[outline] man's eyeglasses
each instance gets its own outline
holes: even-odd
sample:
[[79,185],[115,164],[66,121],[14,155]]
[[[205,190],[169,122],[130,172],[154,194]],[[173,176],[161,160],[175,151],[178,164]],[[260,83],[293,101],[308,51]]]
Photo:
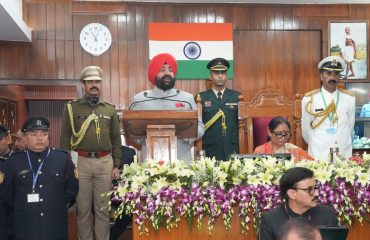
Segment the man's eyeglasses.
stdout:
[[315,186],[311,186],[307,188],[300,188],[294,187],[291,189],[298,190],[306,191],[310,196],[314,196],[315,192],[320,188],[316,185]]
[[289,139],[291,135],[291,133],[289,132],[273,132],[273,133],[277,139],[282,139],[284,137],[285,139]]

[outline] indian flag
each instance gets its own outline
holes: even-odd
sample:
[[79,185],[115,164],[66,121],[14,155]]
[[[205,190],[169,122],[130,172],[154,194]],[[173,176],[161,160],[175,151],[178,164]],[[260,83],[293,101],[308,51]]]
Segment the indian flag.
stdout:
[[209,77],[209,70],[205,67],[209,61],[215,58],[221,57],[227,59],[231,65],[228,73],[229,79],[234,77],[233,68],[234,70],[233,57],[233,48],[232,23],[149,23],[149,56],[150,60],[159,53],[168,53],[174,56],[178,62],[178,66],[177,79],[204,79]]

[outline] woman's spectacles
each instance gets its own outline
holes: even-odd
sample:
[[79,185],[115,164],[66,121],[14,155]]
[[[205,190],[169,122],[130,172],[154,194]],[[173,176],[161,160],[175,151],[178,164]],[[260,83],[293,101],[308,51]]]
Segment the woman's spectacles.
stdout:
[[291,133],[289,132],[273,132],[273,133],[277,139],[282,139],[284,137],[285,139],[289,139],[291,135]]
[[299,188],[295,187],[291,189],[306,191],[310,196],[314,196],[315,192],[320,188],[316,185],[315,186],[311,186],[307,188]]

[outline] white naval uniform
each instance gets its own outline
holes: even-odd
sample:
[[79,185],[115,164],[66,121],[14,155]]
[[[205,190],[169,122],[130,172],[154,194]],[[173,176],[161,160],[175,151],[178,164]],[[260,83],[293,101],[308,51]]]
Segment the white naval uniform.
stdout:
[[[319,89],[306,94],[302,101],[302,134],[305,141],[308,145],[308,153],[316,159],[323,159],[327,161],[331,147],[339,147],[339,154],[347,158],[352,156],[352,143],[351,134],[354,127],[355,119],[355,97],[347,92],[343,90],[337,90],[333,93],[328,92],[323,88],[321,88],[322,95]],[[326,118],[323,123],[314,129],[311,128],[310,123],[314,117],[306,111],[306,106],[310,99],[312,94],[312,103],[310,111],[316,113],[324,109],[333,101],[337,104],[337,94],[339,92],[339,99],[336,111],[339,120],[332,126],[328,118]],[[322,118],[316,118],[313,124],[315,124]],[[325,105],[322,96],[325,98],[326,106]],[[328,133],[331,129],[332,133]]]
[[[166,91],[165,92],[155,86],[152,90],[143,91],[135,95],[130,109],[133,110],[198,110],[193,95],[187,92],[181,91],[173,88]],[[192,160],[192,154],[191,150],[193,143],[196,139],[177,139],[177,160]],[[204,125],[202,121],[198,119],[198,138],[202,137],[204,133]],[[146,145],[144,141],[142,145],[142,159],[145,159],[146,153]],[[152,99],[154,98],[166,98],[164,99]]]

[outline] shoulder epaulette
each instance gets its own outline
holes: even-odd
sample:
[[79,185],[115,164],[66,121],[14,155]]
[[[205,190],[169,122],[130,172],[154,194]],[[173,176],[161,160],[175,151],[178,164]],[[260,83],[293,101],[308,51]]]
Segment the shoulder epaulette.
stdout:
[[310,91],[306,93],[305,92],[305,96],[310,96],[320,91],[320,89],[317,89]]
[[9,156],[10,158],[10,156],[14,156],[19,154],[24,153],[27,151],[25,150],[15,150],[17,151],[13,151]]
[[77,102],[81,99],[75,99],[70,101],[67,103],[71,103],[69,104]]
[[51,149],[54,151],[65,152],[65,153],[69,153],[69,151],[64,149],[52,147]]
[[113,103],[105,102],[105,103],[114,107],[115,109],[115,105]]
[[351,96],[355,96],[356,95],[352,92],[344,89],[338,89],[339,91],[343,93]]

